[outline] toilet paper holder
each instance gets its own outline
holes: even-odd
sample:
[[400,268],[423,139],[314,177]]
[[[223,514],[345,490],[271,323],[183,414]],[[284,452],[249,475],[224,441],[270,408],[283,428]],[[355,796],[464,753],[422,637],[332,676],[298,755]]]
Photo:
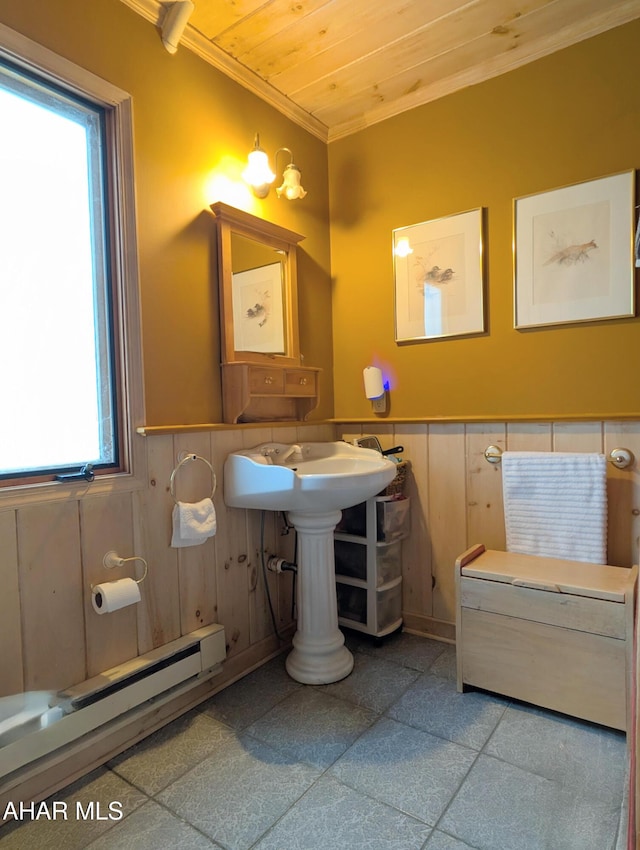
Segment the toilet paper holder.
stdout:
[[127,558],[123,558],[117,554],[114,550],[110,550],[103,556],[103,566],[108,569],[112,569],[123,565],[130,562],[140,561],[144,566],[144,572],[142,578],[133,580],[138,584],[142,583],[146,579],[148,572],[148,566],[147,561],[143,558],[135,555]]
[[145,579],[148,573],[148,565],[146,560],[139,556],[133,556],[126,558],[121,557],[116,551],[110,550],[103,556],[103,566],[107,569],[122,566],[130,562],[141,561],[144,566],[144,572],[141,578],[122,578],[115,580],[91,585],[92,605],[97,614],[109,613],[141,601],[139,586]]

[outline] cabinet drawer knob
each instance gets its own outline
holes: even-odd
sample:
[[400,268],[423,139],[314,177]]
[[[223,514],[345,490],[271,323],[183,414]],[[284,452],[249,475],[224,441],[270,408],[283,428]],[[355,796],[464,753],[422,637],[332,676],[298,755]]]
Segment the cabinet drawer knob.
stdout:
[[305,385],[309,382],[308,381],[307,377],[301,377],[299,380],[300,385]]
[[267,384],[272,384],[274,379],[273,378],[272,376],[266,376],[264,380],[264,383]]

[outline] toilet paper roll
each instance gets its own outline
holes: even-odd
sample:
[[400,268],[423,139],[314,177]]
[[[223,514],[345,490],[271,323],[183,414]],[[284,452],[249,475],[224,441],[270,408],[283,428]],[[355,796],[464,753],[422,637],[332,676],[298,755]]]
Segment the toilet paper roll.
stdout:
[[141,601],[141,596],[139,586],[135,580],[130,577],[97,585],[92,589],[92,605],[97,614],[109,613]]

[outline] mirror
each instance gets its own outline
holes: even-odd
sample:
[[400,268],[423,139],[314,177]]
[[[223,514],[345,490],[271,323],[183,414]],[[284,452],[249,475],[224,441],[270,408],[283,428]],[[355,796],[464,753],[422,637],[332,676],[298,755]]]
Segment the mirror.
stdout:
[[286,316],[284,308],[286,301],[286,280],[285,255],[280,251],[232,231],[231,238],[232,299],[233,325],[233,343],[235,351],[287,356],[285,332]]
[[303,236],[220,202],[210,205],[218,226],[218,253],[222,362],[264,362],[300,365],[297,307],[296,246]]

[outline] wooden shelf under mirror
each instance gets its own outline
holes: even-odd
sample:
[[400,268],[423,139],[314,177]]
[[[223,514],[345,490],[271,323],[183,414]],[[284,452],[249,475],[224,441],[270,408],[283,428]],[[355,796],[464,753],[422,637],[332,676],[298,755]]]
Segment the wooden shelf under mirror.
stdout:
[[223,406],[223,420],[230,423],[258,421],[303,420],[318,404],[318,369],[301,365],[298,323],[296,246],[304,237],[292,231],[219,202],[210,206],[217,222]]
[[222,364],[223,392],[223,417],[225,422],[236,423],[243,422],[288,420],[303,421],[318,404],[318,376],[321,369],[301,366],[292,367],[270,366],[246,362]]

